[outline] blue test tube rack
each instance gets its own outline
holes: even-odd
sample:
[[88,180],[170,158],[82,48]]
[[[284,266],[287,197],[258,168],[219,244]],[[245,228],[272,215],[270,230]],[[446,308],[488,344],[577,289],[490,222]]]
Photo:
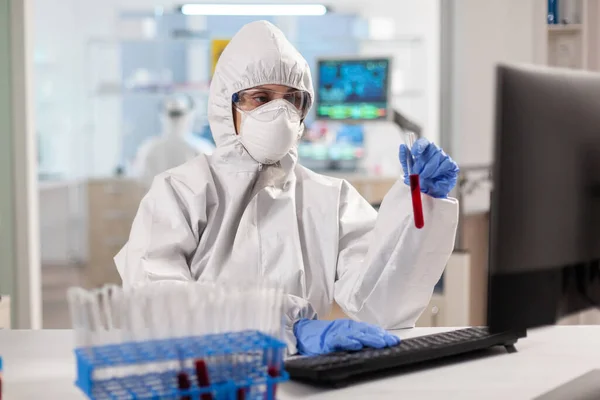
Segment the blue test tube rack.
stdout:
[[[259,331],[243,331],[230,333],[124,343],[76,348],[75,352],[77,367],[76,385],[91,399],[193,399],[236,400],[242,398],[246,400],[275,400],[276,385],[288,380],[289,376],[283,368],[283,357],[287,345],[276,339]],[[197,378],[195,363],[202,359],[208,373],[209,386],[204,386]],[[183,390],[178,387],[178,376],[183,370],[189,378],[190,388]]]

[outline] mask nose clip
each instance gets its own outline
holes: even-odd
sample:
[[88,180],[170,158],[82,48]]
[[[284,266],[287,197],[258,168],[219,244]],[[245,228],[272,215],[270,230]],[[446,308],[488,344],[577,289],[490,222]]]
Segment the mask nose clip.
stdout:
[[287,117],[286,119],[291,122],[298,123],[301,121],[301,115],[287,100],[281,99],[276,99],[251,111],[241,111],[250,118],[256,119],[263,122],[271,122],[279,119],[283,116]]
[[277,108],[273,111],[275,111],[275,118],[277,118],[282,114],[286,114],[286,115],[290,120],[294,120],[295,118],[294,119],[296,113],[291,110],[287,105],[283,104],[278,104]]

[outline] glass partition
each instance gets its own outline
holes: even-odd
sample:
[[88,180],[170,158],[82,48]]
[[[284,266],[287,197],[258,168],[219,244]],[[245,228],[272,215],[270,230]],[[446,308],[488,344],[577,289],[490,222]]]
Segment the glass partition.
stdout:
[[[80,132],[71,133],[86,139],[70,142],[71,146],[82,146],[71,151],[85,154],[76,168],[87,177],[103,177],[130,172],[132,163],[141,144],[149,138],[161,134],[160,114],[161,104],[170,93],[186,93],[193,97],[196,111],[190,142],[194,143],[199,139],[211,140],[206,113],[214,49],[233,36],[244,24],[259,18],[249,17],[198,17],[179,14],[122,13],[119,22],[135,32],[113,37],[93,37],[86,42],[86,87],[89,105],[87,123]],[[362,57],[383,56],[392,58],[391,100],[394,106],[418,121],[427,118],[426,79],[426,54],[422,37],[415,36],[395,37],[383,40],[370,37],[366,21],[357,16],[331,14],[319,17],[262,18],[278,24],[307,60],[315,76],[316,61],[320,58],[335,57]],[[315,122],[314,112],[306,119],[309,127]]]
[[[279,26],[310,64],[315,80],[317,59],[340,57],[385,57],[391,59],[391,101],[393,106],[418,122],[427,121],[427,39],[417,35],[392,36],[374,32],[372,22],[358,15],[331,13],[321,17],[185,16],[179,13],[150,8],[146,11],[121,11],[114,4],[63,0],[71,5],[68,13],[38,1],[36,24],[40,29],[36,38],[35,71],[36,124],[38,129],[41,248],[44,310],[44,328],[64,328],[70,326],[64,294],[68,286],[96,287],[106,283],[121,283],[113,258],[125,243],[141,198],[148,189],[133,175],[136,156],[145,143],[164,134],[163,113],[165,99],[174,94],[190,95],[196,111],[185,141],[200,151],[209,151],[213,145],[207,118],[208,94],[213,67],[226,42],[246,23],[259,19],[265,19]],[[378,203],[396,180],[397,173],[372,179],[373,169],[365,169],[368,163],[375,165],[387,157],[395,172],[399,167],[396,146],[400,136],[392,122],[352,123],[316,121],[314,110],[306,119],[307,130],[299,149],[301,161],[306,167],[347,178],[373,205]]]

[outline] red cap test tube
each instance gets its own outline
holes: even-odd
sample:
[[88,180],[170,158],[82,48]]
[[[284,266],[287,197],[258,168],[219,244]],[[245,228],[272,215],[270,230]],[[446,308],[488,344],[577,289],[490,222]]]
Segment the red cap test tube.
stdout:
[[419,229],[424,228],[424,219],[420,186],[419,175],[413,172],[414,160],[412,154],[412,148],[415,141],[415,135],[411,132],[405,132],[405,142],[408,149],[407,154],[407,161],[409,180],[412,202],[415,227]]

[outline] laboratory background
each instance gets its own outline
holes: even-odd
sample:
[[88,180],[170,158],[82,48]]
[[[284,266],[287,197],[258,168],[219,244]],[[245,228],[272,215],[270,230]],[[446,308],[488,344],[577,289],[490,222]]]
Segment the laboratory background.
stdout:
[[[439,145],[458,162],[462,173],[453,194],[460,202],[460,220],[454,252],[428,306],[417,326],[461,326],[485,324],[486,307],[490,178],[493,149],[495,66],[498,62],[518,62],[600,71],[600,2],[596,0],[564,0],[560,23],[549,23],[547,0],[370,0],[329,0],[322,2],[238,2],[238,7],[214,16],[181,2],[145,0],[0,0],[0,31],[21,12],[21,34],[0,35],[0,88],[15,80],[23,84],[24,92],[0,92],[0,328],[69,328],[70,322],[65,291],[71,286],[94,287],[121,282],[112,258],[125,243],[140,201],[157,171],[140,161],[158,145],[172,146],[173,159],[162,161],[176,165],[199,153],[210,154],[215,148],[207,118],[208,89],[217,59],[233,35],[244,25],[254,20],[267,20],[279,27],[307,60],[312,70],[316,96],[299,149],[300,163],[320,173],[346,179],[376,208],[402,172],[397,150],[406,129]],[[600,324],[598,311],[588,311],[560,322],[566,324]],[[273,15],[272,6],[312,5],[283,15]],[[338,308],[327,319],[343,316]]]

